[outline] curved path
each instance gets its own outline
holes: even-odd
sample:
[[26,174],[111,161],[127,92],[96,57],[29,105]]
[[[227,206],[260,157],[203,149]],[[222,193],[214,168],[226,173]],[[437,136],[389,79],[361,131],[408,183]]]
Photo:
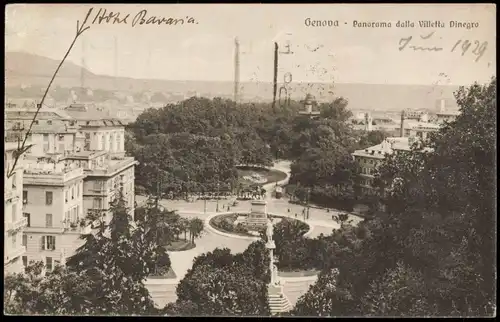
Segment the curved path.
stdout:
[[[168,209],[177,210],[180,216],[188,218],[197,217],[205,221],[205,229],[200,238],[195,241],[197,246],[190,250],[179,252],[168,252],[171,258],[172,268],[177,275],[176,282],[164,286],[166,291],[169,295],[157,302],[160,307],[169,302],[175,301],[175,286],[185,275],[192,265],[194,258],[203,253],[210,252],[217,248],[228,248],[233,253],[243,252],[257,238],[229,235],[213,229],[208,223],[213,216],[227,213],[242,212],[248,212],[251,208],[250,201],[238,201],[238,206],[232,206],[235,198],[218,201],[201,201],[188,202],[181,200],[160,200],[161,205]],[[266,190],[267,212],[271,214],[301,219],[304,206],[289,204],[287,198],[276,199],[271,196],[276,182],[263,185]],[[339,225],[332,220],[332,215],[338,213],[332,210],[328,212],[324,209],[310,208],[310,218],[304,221],[312,227],[307,237],[313,238],[322,234],[329,235],[333,229],[338,229]],[[279,161],[271,168],[286,173],[287,177],[277,183],[282,186],[288,182],[290,175],[290,161]],[[314,283],[314,278],[308,278],[305,284],[300,287],[300,293],[306,292],[309,284]],[[144,202],[146,198],[142,196],[135,196],[138,203]],[[352,215],[353,222],[357,223],[363,219]],[[292,301],[296,300],[296,296],[286,294]],[[217,204],[219,209],[217,213]]]

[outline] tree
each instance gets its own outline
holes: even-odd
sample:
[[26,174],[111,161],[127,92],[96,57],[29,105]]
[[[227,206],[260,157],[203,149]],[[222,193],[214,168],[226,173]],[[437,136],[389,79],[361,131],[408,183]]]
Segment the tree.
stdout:
[[166,314],[172,315],[269,315],[269,309],[267,299],[267,284],[265,280],[269,279],[269,274],[257,277],[253,274],[265,271],[263,257],[255,253],[264,247],[260,244],[252,246],[251,250],[240,256],[233,256],[228,249],[216,249],[212,252],[198,256],[194,261],[193,266],[188,272],[177,288],[177,300],[175,304],[170,304],[165,307]]
[[[337,268],[339,273],[336,277],[328,275],[326,267],[316,283],[296,305],[295,314],[343,316],[354,315],[397,316],[491,316],[495,310],[494,302],[495,258],[493,241],[495,232],[494,185],[491,179],[495,170],[494,156],[496,105],[496,78],[490,84],[483,86],[475,84],[466,89],[462,88],[455,94],[462,114],[453,122],[446,124],[426,142],[415,145],[411,151],[388,157],[378,174],[381,193],[380,197],[387,209],[386,213],[379,212],[375,218],[365,222],[362,226],[363,230],[345,225],[331,237],[338,247],[330,267]],[[335,287],[330,286],[335,280]]]
[[191,242],[194,243],[194,239],[199,237],[204,229],[204,221],[198,218],[194,218],[189,221],[189,229],[191,238]]
[[83,314],[97,314],[98,310],[94,303],[98,300],[92,286],[92,281],[85,276],[66,270],[61,266],[55,267],[53,271],[44,276],[42,262],[32,263],[26,267],[26,274],[15,274],[7,275],[5,279],[4,290],[5,298],[6,312],[13,314],[53,314],[60,315]]
[[108,226],[101,224],[95,235],[84,235],[85,244],[77,250],[76,254],[68,259],[67,264],[69,271],[82,276],[86,276],[91,282],[92,291],[96,294],[96,299],[93,303],[96,312],[103,314],[152,314],[156,312],[148,291],[143,283],[147,276],[156,270],[157,261],[161,259],[163,263],[167,262],[163,248],[156,244],[156,235],[146,223],[156,222],[155,220],[147,221],[158,212],[153,211],[140,216],[141,220],[137,224],[136,232],[130,224],[131,219],[122,197],[118,197],[112,204],[113,217]]

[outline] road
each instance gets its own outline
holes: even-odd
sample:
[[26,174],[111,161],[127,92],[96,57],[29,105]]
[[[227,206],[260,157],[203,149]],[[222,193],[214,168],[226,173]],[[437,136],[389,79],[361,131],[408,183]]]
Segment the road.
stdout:
[[[234,253],[238,253],[244,251],[252,241],[222,236],[205,229],[201,238],[196,241],[197,247],[189,251],[177,252],[170,252],[172,267],[179,280],[183,278],[187,271],[191,267],[193,258],[201,254],[212,251],[216,248],[228,248]],[[206,201],[200,200],[192,202],[188,202],[181,200],[161,200],[160,204],[170,210],[176,210],[182,217],[191,218],[197,217],[204,220],[210,215],[216,213],[217,207],[217,201]],[[339,224],[332,220],[332,215],[340,213],[338,211],[313,208],[310,208],[310,218],[305,220],[311,227],[312,231],[309,237],[313,238],[322,234],[328,235],[335,229],[339,229]],[[276,199],[272,197],[272,192],[276,183],[270,183],[263,186],[266,190],[267,212],[271,214],[303,219],[303,206],[288,203],[287,199]],[[238,201],[238,206],[232,206],[235,198],[218,201],[219,212],[249,212],[251,208],[251,201]],[[282,184],[286,183],[289,179],[290,167],[290,162],[286,161],[279,161],[272,168],[281,171],[287,174],[287,178],[278,183]],[[135,196],[139,205],[147,199],[143,196]],[[360,222],[362,218],[350,215],[350,219],[355,223]]]

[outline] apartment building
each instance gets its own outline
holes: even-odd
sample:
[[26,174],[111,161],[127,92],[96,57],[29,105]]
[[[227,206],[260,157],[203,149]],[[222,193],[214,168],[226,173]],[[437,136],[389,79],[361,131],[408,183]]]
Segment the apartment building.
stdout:
[[412,146],[415,141],[419,140],[419,137],[393,137],[387,138],[380,144],[361,150],[357,150],[352,154],[359,167],[359,172],[361,179],[359,186],[362,196],[368,196],[376,194],[376,191],[373,186],[376,171],[383,162],[386,156],[395,153],[402,153],[410,151]]
[[[124,142],[125,129],[121,122],[108,116],[97,108],[80,104],[73,104],[63,109],[42,108],[33,124],[29,138],[33,145],[26,153],[26,163],[24,171],[12,180],[6,180],[6,188],[17,182],[19,202],[15,203],[14,192],[6,192],[5,215],[6,228],[5,235],[6,254],[5,262],[12,262],[17,258],[17,270],[32,261],[43,261],[49,271],[58,263],[63,263],[83,243],[79,238],[82,233],[90,232],[90,227],[83,225],[82,219],[87,216],[88,212],[97,209],[105,213],[107,222],[111,220],[110,204],[119,193],[123,195],[133,215],[135,199],[134,168],[137,163],[133,158],[125,157]],[[6,113],[6,128],[21,138],[27,131],[36,112],[35,106],[21,109],[11,107]],[[6,154],[6,160],[10,157]]]
[[71,119],[76,121],[80,130],[84,137],[84,145],[82,151],[107,151],[114,156],[125,156],[125,151],[124,147],[125,141],[125,133],[124,124],[118,119],[109,117],[109,115],[98,109],[82,104],[72,104],[64,109],[64,111]]
[[79,238],[81,234],[90,232],[90,227],[80,220],[84,218],[83,205],[83,180],[85,176],[83,168],[73,165],[67,166],[59,160],[44,158],[27,157],[24,175],[22,205],[23,203],[23,215],[27,222],[23,238],[23,244],[26,248],[26,252],[22,259],[24,266],[33,261],[43,261],[49,271],[59,263],[64,263],[66,258],[72,255],[82,242]]
[[65,157],[65,163],[68,165],[82,166],[86,175],[83,188],[83,205],[85,213],[95,211],[99,211],[103,213],[107,222],[111,220],[110,206],[113,200],[121,194],[130,210],[132,217],[135,200],[135,174],[134,170],[137,163],[132,157],[114,156],[105,151],[84,151]]
[[17,163],[12,176],[8,178],[7,173],[13,165],[14,161],[13,154],[17,147],[17,142],[5,142],[4,158],[4,273],[18,273],[23,271],[22,258],[26,251],[23,241],[23,232],[27,224],[27,220],[22,215],[22,204],[21,195],[23,187],[23,160],[21,159]]

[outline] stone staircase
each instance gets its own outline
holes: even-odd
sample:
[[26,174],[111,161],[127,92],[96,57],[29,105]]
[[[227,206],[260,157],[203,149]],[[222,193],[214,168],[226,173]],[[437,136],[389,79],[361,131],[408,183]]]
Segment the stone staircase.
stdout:
[[167,280],[148,280],[144,283],[149,292],[154,303],[157,308],[164,308],[165,305],[169,303],[174,302],[177,300],[176,290],[177,284]]
[[268,298],[270,310],[272,315],[274,315],[285,312],[290,311],[292,307],[291,303],[283,292],[283,286],[279,285],[280,286],[269,286],[268,293]]
[[295,306],[299,297],[306,293],[308,290],[310,285],[314,284],[316,280],[316,276],[308,279],[300,278],[295,279],[293,278],[288,278],[283,281],[283,293],[287,298],[290,302],[292,306]]

